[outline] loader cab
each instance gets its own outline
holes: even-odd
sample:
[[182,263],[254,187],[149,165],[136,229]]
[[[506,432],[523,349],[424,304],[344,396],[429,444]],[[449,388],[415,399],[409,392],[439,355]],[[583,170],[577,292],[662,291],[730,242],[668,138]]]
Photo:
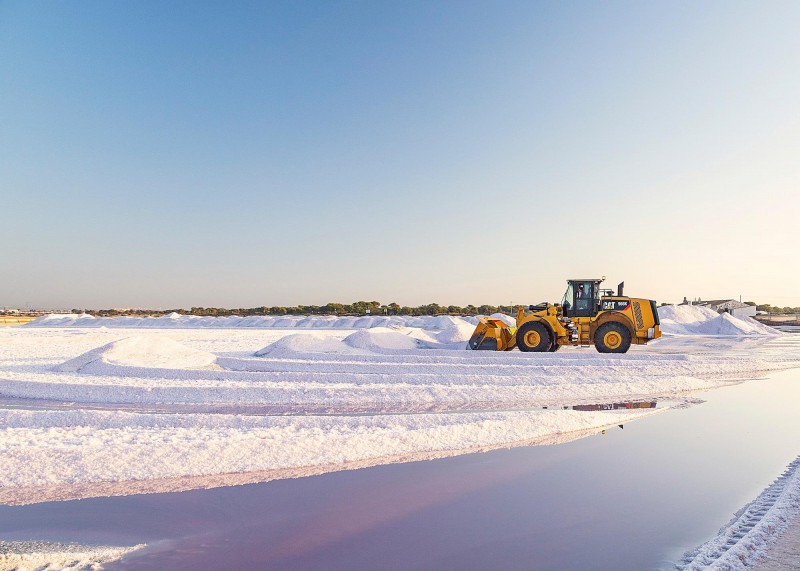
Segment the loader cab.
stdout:
[[598,313],[600,300],[600,291],[599,287],[602,280],[592,279],[573,279],[568,281],[568,287],[563,298],[562,303],[564,314],[568,318],[579,317],[593,317]]

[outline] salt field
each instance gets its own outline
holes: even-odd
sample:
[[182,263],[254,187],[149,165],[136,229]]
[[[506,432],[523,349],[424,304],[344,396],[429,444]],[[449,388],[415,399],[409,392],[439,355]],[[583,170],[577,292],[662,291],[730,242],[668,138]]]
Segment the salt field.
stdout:
[[564,349],[557,354],[472,352],[464,350],[474,320],[454,317],[420,318],[321,318],[240,320],[225,318],[96,319],[84,316],[46,316],[24,327],[2,329],[3,351],[0,361],[1,449],[7,468],[0,476],[0,502],[9,505],[28,505],[58,500],[175,492],[264,482],[498,450],[574,442],[621,425],[628,428],[647,419],[693,407],[705,392],[800,366],[800,346],[792,334],[783,334],[754,322],[692,306],[661,307],[664,338],[623,355],[600,354],[591,349]]

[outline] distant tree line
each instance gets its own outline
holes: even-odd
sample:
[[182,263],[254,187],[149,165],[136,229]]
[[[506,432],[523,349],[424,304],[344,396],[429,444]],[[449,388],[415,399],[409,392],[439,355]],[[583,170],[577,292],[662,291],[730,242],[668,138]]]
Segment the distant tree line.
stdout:
[[350,304],[330,303],[321,306],[313,305],[259,307],[251,308],[217,308],[195,307],[184,309],[151,310],[147,309],[73,309],[71,313],[86,313],[100,317],[129,316],[161,316],[174,312],[186,315],[205,316],[267,316],[306,315],[349,316],[374,315],[400,315],[411,316],[434,315],[488,315],[499,312],[512,313],[516,311],[516,306],[470,305],[463,307],[452,305],[445,306],[434,303],[413,307],[400,305],[396,303],[383,304],[378,301],[358,301]]
[[[186,315],[205,316],[254,316],[317,315],[340,316],[381,315],[401,315],[410,316],[433,315],[489,315],[500,312],[514,315],[517,306],[469,305],[464,307],[452,305],[445,306],[433,303],[413,307],[400,305],[396,303],[383,304],[377,301],[358,301],[350,304],[330,303],[321,306],[313,305],[259,307],[251,308],[216,308],[194,307],[183,309],[152,310],[148,309],[73,309],[72,313],[86,313],[100,317],[129,316],[160,316],[175,312]],[[764,311],[771,314],[800,314],[800,307],[782,307],[745,301],[749,305],[754,305],[758,311]]]
[[769,304],[756,304],[748,302],[748,305],[756,305],[757,311],[764,311],[770,314],[796,314],[800,313],[800,307],[794,307],[784,306],[786,307],[773,306]]

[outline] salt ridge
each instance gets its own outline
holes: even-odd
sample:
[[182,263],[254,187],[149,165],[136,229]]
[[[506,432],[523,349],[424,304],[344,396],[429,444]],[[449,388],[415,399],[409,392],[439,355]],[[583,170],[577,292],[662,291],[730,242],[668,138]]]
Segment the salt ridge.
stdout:
[[[291,329],[331,329],[335,330],[385,328],[417,328],[425,330],[455,332],[458,341],[466,340],[477,322],[477,317],[435,316],[373,316],[351,317],[317,316],[285,316],[211,317],[189,316],[172,313],[166,316],[153,318],[131,317],[97,318],[87,315],[69,315],[53,314],[41,317],[26,325],[26,327],[67,327],[152,328],[156,329],[189,328],[268,328]],[[669,334],[690,335],[776,335],[781,333],[748,317],[734,317],[727,313],[719,314],[707,307],[690,305],[669,305],[658,308],[662,331]],[[495,314],[490,317],[500,319],[512,326],[516,323],[513,317],[503,314]],[[454,344],[455,340],[446,340],[448,335],[443,335],[440,341]]]

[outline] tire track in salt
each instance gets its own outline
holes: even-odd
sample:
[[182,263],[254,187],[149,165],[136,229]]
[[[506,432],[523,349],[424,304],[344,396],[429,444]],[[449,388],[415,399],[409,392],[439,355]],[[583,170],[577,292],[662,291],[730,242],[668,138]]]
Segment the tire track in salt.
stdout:
[[686,553],[675,568],[684,571],[695,571],[711,569],[742,569],[761,558],[767,546],[770,546],[787,526],[789,521],[800,513],[800,456],[787,466],[787,469],[754,500],[739,511],[731,521],[721,529],[716,537],[695,549]]

